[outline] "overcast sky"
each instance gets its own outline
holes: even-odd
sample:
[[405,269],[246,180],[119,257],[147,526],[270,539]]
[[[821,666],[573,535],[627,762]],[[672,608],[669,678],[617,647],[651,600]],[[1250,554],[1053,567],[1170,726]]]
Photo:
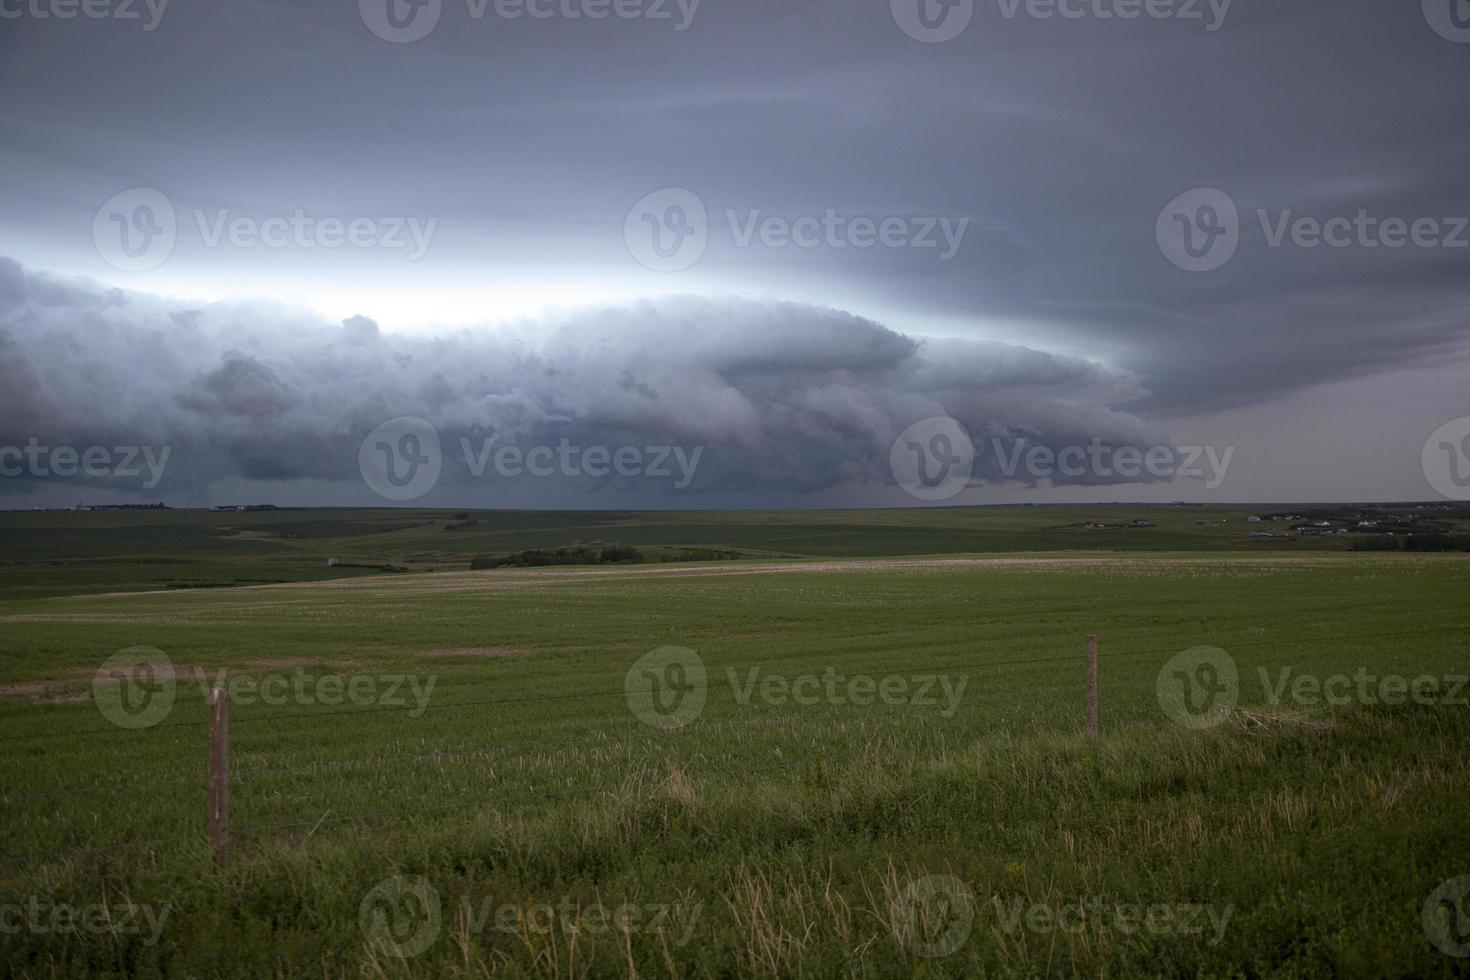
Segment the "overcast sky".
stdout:
[[[359,3],[0,0],[0,475],[0,507],[156,498],[181,506],[229,502],[515,506],[794,506],[1082,500],[1406,500],[1470,494],[1430,465],[1469,479],[1470,321],[1470,14],[1462,0],[946,0],[363,0]],[[155,480],[124,471],[118,448],[169,450]],[[108,449],[88,473],[28,446]],[[567,444],[550,474],[530,473],[527,451]],[[1179,449],[1158,473],[1117,454]],[[637,448],[620,472],[592,449]],[[1072,447],[1093,450],[1079,466],[1053,465]]]

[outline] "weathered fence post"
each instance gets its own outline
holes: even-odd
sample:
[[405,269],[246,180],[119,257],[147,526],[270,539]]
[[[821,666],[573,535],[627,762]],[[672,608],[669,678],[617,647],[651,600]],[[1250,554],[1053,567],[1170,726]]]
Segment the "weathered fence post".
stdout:
[[212,690],[209,699],[211,729],[210,740],[208,786],[208,830],[217,868],[224,869],[228,867],[229,853],[229,832],[228,809],[229,798],[228,749],[228,712],[229,700],[225,690],[218,687]]
[[1087,646],[1087,695],[1086,712],[1088,731],[1091,738],[1097,739],[1099,734],[1098,723],[1098,642],[1096,634],[1089,634]]

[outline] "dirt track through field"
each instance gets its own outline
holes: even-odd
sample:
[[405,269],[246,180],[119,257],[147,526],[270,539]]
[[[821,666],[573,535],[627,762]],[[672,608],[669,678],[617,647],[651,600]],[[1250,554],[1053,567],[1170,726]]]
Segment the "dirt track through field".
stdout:
[[[255,610],[310,601],[300,593],[353,593],[372,598],[390,599],[435,594],[512,590],[596,582],[796,574],[865,573],[917,573],[974,570],[1052,570],[1104,569],[1169,571],[1192,568],[1288,569],[1351,562],[1361,565],[1410,564],[1438,561],[1470,560],[1457,556],[1366,555],[1347,553],[1340,555],[1255,556],[1207,555],[1002,556],[973,558],[900,558],[692,564],[606,568],[548,568],[414,573],[239,587],[227,590],[162,590],[67,597],[68,601],[167,595],[179,599],[204,598],[217,607],[231,605],[226,597],[249,593],[248,605]],[[21,615],[12,617],[0,616],[0,621],[43,617]]]

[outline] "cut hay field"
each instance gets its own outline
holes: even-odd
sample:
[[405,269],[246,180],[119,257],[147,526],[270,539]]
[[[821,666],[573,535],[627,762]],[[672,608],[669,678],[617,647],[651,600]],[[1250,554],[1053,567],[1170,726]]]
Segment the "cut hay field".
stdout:
[[[877,547],[864,559],[792,559],[361,576],[326,582],[0,600],[0,955],[8,976],[1088,976],[1454,976],[1470,961],[1450,954],[1466,941],[1470,864],[1469,563],[1462,556],[1128,551],[914,560]],[[223,683],[230,695],[230,866],[216,871],[206,836],[207,688]],[[1083,723],[1086,634],[1101,637],[1101,738],[1089,740]],[[118,652],[171,668],[137,683],[96,678]]]

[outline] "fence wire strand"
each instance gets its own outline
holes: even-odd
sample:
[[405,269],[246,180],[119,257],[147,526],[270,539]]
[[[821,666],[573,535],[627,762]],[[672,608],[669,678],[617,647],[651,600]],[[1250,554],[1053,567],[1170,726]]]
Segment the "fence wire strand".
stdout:
[[[1384,632],[1326,636],[1319,635],[1289,640],[1277,638],[1227,643],[1231,648],[1238,649],[1274,645],[1286,646],[1335,641],[1356,641],[1422,635],[1439,635],[1452,636],[1451,631],[1465,628],[1461,623],[1430,629],[1398,629]],[[425,705],[422,713],[465,708],[561,702],[578,699],[623,696],[623,690],[596,690],[513,698],[480,699]],[[390,714],[408,709],[399,706],[379,707],[305,712],[231,719],[231,726],[313,719],[331,719],[369,714]],[[909,671],[979,669],[1074,661],[1083,655],[1071,654],[1057,657],[1004,661],[991,661],[973,664],[946,664],[923,666],[900,665],[900,669]],[[127,731],[113,725],[72,731],[30,733],[0,737],[0,744],[16,741],[109,734]],[[135,730],[141,732],[186,727],[200,728],[209,725],[208,720],[167,722]],[[1180,647],[1169,647],[1107,654],[1112,658],[1178,653]],[[1116,645],[1123,641],[1102,639],[1104,645]],[[755,664],[747,666],[768,667],[780,665]]]

